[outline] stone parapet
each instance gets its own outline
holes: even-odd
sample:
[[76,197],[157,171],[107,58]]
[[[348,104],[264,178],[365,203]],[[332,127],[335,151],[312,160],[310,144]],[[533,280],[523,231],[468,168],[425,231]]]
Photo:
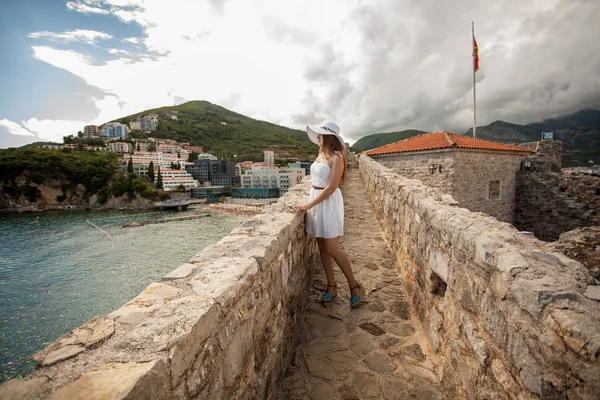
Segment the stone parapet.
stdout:
[[277,385],[293,353],[297,319],[304,307],[317,245],[304,231],[304,215],[295,211],[292,205],[304,202],[308,196],[310,177],[302,183],[294,187],[274,205],[265,207],[264,212],[249,219],[216,244],[207,247],[198,253],[188,262],[168,274],[159,282],[152,283],[138,296],[110,314],[96,317],[50,345],[34,356],[41,368],[26,378],[11,380],[0,386],[0,399],[35,399],[40,398],[63,399],[149,399],[234,398],[238,399],[273,398]]
[[600,399],[600,303],[583,294],[599,286],[580,263],[552,250],[549,245],[483,213],[473,213],[458,207],[451,196],[442,194],[418,181],[404,178],[364,155],[359,158],[361,176],[396,262],[395,267],[427,334],[431,357],[438,366],[438,373],[446,393],[456,398],[486,399],[523,398],[563,398]]

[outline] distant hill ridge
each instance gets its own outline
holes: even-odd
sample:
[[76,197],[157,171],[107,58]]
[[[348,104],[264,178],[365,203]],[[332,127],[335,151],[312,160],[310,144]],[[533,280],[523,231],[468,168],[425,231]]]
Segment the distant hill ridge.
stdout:
[[[314,158],[316,147],[308,138],[304,131],[292,129],[267,122],[256,120],[206,101],[190,101],[180,105],[152,109],[120,118],[115,120],[125,124],[146,114],[157,114],[159,119],[158,129],[148,134],[140,131],[133,131],[132,136],[139,139],[151,137],[171,139],[181,142],[188,142],[194,146],[202,146],[205,150],[219,157],[225,157],[231,160],[247,160],[259,161],[263,159],[263,150],[274,150],[277,158],[304,159]],[[171,115],[177,115],[177,120],[171,120]]]

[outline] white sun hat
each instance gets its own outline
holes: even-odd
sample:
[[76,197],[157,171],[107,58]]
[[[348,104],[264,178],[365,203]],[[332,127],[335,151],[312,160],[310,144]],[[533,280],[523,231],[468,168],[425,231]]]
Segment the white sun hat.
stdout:
[[338,125],[332,122],[326,122],[325,124],[319,127],[313,127],[307,126],[306,129],[309,138],[313,143],[318,145],[317,136],[320,135],[332,135],[336,137],[340,143],[343,149],[345,149],[344,139],[339,135],[340,129]]

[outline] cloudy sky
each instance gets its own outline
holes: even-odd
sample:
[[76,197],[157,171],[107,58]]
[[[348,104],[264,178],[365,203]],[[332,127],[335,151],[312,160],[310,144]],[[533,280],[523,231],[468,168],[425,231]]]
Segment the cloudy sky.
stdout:
[[352,142],[367,134],[414,128],[428,131],[445,130],[463,133],[472,125],[472,74],[471,21],[475,21],[475,36],[479,45],[480,70],[477,74],[477,122],[481,126],[499,119],[516,123],[533,122],[600,104],[600,0],[339,0],[3,0],[0,16],[0,149],[41,140],[56,140],[82,129],[85,124],[101,124],[122,116],[152,108],[196,100],[206,100],[242,114],[294,128],[330,120],[338,122],[347,141]]

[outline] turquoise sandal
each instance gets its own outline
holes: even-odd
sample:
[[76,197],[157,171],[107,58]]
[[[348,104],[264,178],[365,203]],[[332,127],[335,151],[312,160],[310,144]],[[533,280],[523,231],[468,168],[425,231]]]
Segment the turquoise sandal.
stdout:
[[324,302],[331,302],[336,296],[337,298],[337,283],[333,285],[327,285],[327,290],[329,287],[333,287],[336,292],[335,294],[328,293],[327,291],[322,294],[321,301]]
[[365,293],[364,288],[357,280],[357,286],[353,287],[350,288],[351,292],[354,289],[359,288],[359,295],[355,296],[351,296],[350,300],[350,304],[351,308],[355,308],[359,306],[361,304]]

